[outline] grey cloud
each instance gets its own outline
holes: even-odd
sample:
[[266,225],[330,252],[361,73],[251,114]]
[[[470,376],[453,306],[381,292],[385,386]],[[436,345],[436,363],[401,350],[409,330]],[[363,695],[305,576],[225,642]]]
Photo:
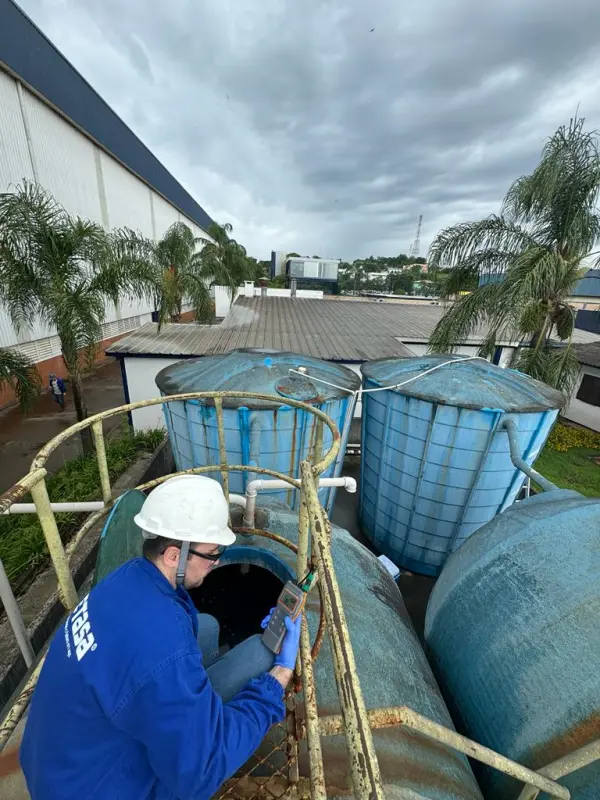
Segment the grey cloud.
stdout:
[[[266,257],[271,247],[349,257],[407,251],[420,213],[424,214],[423,251],[440,226],[496,211],[511,180],[534,166],[545,137],[573,114],[580,99],[580,112],[593,125],[599,124],[597,31],[600,23],[600,7],[595,0],[573,0],[570,5],[542,0],[454,0],[425,0],[420,4],[375,0],[368,7],[358,0],[261,0],[237,0],[234,15],[221,0],[130,1],[123,5],[114,0],[23,0],[23,7],[214,217],[235,222],[235,234],[257,257]],[[121,60],[128,80],[118,80]]]

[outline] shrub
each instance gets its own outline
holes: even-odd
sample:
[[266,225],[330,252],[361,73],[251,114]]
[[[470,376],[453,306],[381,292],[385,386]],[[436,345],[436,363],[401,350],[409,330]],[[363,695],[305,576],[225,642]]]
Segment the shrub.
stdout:
[[[43,533],[36,514],[0,516],[0,557],[10,580],[15,581],[28,569],[45,561],[48,555]],[[46,480],[49,495],[52,502],[69,502],[97,500],[101,498],[99,471],[94,452],[70,460]],[[133,435],[127,432],[120,438],[105,443],[109,474],[112,483],[129,468],[142,452],[153,452],[165,438],[164,430],[156,429]],[[67,540],[79,527],[85,515],[69,513],[56,513],[56,521],[63,541]],[[27,495],[21,502],[32,502],[31,497]]]
[[548,439],[547,446],[552,449],[561,452],[565,452],[572,448],[579,448],[600,449],[600,433],[584,428],[577,427],[558,422],[554,427]]

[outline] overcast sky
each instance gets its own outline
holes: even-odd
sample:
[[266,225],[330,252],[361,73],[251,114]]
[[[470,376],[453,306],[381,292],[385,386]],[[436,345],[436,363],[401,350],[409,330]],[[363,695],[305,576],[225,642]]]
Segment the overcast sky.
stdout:
[[494,213],[512,179],[534,167],[544,139],[578,110],[591,127],[600,127],[600,2],[587,0],[411,0],[147,0],[19,0],[24,10],[215,220],[232,222],[235,236],[258,258],[268,258],[271,248],[347,259],[409,252],[419,214],[423,214],[421,256],[440,227]]

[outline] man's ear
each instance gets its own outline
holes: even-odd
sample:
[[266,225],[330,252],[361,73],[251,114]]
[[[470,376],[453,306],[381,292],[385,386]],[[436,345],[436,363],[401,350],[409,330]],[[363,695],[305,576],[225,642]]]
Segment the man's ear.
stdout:
[[173,545],[169,545],[163,553],[163,557],[165,565],[169,567],[177,567],[179,563],[180,553],[181,552],[179,548]]

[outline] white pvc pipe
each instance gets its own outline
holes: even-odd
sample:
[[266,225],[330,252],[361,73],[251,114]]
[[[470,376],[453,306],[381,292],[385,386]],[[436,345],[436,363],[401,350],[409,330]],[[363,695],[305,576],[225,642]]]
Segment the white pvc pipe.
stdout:
[[[51,503],[50,505],[53,512],[82,513],[98,511],[104,508],[104,503],[101,501],[91,501],[87,502],[75,502]],[[19,514],[36,513],[36,506],[32,503],[15,503],[2,513],[3,515],[14,514]]]
[[234,494],[230,494],[229,499],[230,505],[234,504],[240,506],[244,509],[246,509],[247,501],[246,497],[244,495]]
[[[256,498],[259,491],[284,489],[296,491],[296,488],[287,482],[279,479],[257,479],[247,483],[246,494],[246,503],[245,512],[243,520],[244,527],[254,528],[255,524],[255,520]],[[319,479],[319,488],[336,487],[342,487],[350,493],[355,493],[357,489],[356,479],[349,477],[339,477],[337,478],[323,478]]]
[[[53,503],[50,504],[53,512],[74,513],[88,513],[100,510],[104,507],[103,501],[90,501],[88,502],[75,502]],[[7,510],[3,512],[3,515],[36,513],[36,508],[34,503],[15,503]],[[245,509],[246,507],[246,496],[235,494],[230,494],[230,503],[238,505]]]

